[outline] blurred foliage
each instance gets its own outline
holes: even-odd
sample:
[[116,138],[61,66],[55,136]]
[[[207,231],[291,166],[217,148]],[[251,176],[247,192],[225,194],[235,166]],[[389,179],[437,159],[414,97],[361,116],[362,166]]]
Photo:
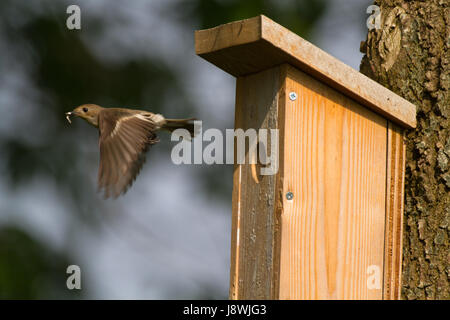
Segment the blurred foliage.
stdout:
[[[91,176],[96,174],[96,167],[86,167],[87,163],[96,165],[98,154],[92,152],[96,147],[97,133],[86,124],[76,120],[69,131],[63,114],[75,106],[85,103],[95,103],[106,106],[126,106],[133,107],[152,106],[152,111],[164,113],[169,90],[177,92],[177,97],[184,102],[177,111],[182,115],[196,114],[190,93],[180,79],[180,70],[166,62],[164,57],[122,54],[116,59],[104,59],[101,53],[92,51],[80,32],[68,32],[65,26],[67,1],[57,1],[1,0],[0,5],[0,44],[1,56],[16,63],[3,65],[0,74],[0,94],[13,96],[13,99],[0,100],[0,110],[5,116],[0,121],[0,128],[11,128],[6,132],[0,132],[0,142],[2,182],[13,191],[27,186],[35,176],[43,177],[57,185],[60,198],[67,202],[67,210],[90,227],[96,226],[95,212],[101,212],[101,202],[96,198]],[[6,227],[0,230],[0,298],[18,298],[67,297],[67,290],[60,290],[65,284],[68,256],[53,252],[43,244],[37,242],[21,230]],[[262,13],[307,38],[314,24],[324,11],[326,0],[271,1],[265,0],[246,1],[232,0],[181,0],[167,3],[167,18],[179,19],[187,28],[205,28],[239,19],[255,16]],[[222,195],[218,200],[231,201],[231,174],[225,179],[223,169],[203,166],[195,171],[204,186],[205,193]],[[109,25],[121,23],[103,14],[83,14],[83,30],[89,30],[91,37],[101,39]],[[25,84],[20,91],[5,93],[6,84],[19,78]],[[197,295],[205,298],[217,296],[211,287]],[[20,105],[2,105],[5,101],[19,101]],[[110,43],[107,50],[115,51],[114,43]],[[111,4],[107,10],[114,10],[115,6]],[[6,118],[5,110],[9,110]]]
[[0,299],[50,299],[77,298],[81,292],[78,290],[69,291],[66,287],[66,269],[69,264],[67,257],[55,252],[34,240],[30,236],[24,232],[12,227],[5,227],[0,229]]
[[295,32],[303,37],[308,38],[314,24],[323,13],[326,7],[328,0],[254,0],[250,1],[234,0],[199,0],[197,1],[185,0],[176,3],[174,10],[181,13],[186,21],[195,21],[195,27],[201,29],[214,27],[218,25],[234,21],[253,17],[258,15],[263,14],[280,24]]

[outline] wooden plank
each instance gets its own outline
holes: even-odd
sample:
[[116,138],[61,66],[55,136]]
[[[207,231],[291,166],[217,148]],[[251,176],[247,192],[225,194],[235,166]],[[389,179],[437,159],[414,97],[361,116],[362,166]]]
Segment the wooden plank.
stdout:
[[386,118],[404,127],[410,128],[416,126],[416,106],[369,78],[343,63],[297,35],[266,17],[261,15],[254,18],[233,22],[210,29],[195,31],[195,38],[196,53],[225,71],[237,77],[254,73],[285,63],[289,63],[334,88]]
[[[292,91],[297,93],[298,97],[296,101],[286,100],[284,123],[285,128],[284,143],[285,148],[284,161],[282,193],[293,192],[294,196],[292,200],[283,199],[283,212],[281,216],[280,299],[381,299],[383,292],[381,285],[383,281],[384,240],[385,214],[387,121],[381,117],[338,92],[300,71],[289,67],[285,88],[286,94]],[[380,277],[379,288],[369,288],[367,284],[368,271],[371,266],[378,268]]]
[[402,256],[402,236],[404,201],[404,184],[405,158],[406,146],[403,140],[403,130],[394,124],[388,123],[387,162],[387,177],[386,210],[385,252],[384,279],[384,291],[383,298],[387,300],[396,300],[400,299],[401,289]]
[[[277,210],[277,198],[276,193],[277,175],[259,175],[254,165],[249,164],[249,155],[247,151],[245,164],[235,164],[233,186],[232,229],[230,280],[230,299],[274,299],[278,296],[279,242],[279,225],[276,214]],[[280,86],[280,68],[276,67],[253,75],[237,78],[236,101],[235,128],[248,129],[278,128],[278,106]]]

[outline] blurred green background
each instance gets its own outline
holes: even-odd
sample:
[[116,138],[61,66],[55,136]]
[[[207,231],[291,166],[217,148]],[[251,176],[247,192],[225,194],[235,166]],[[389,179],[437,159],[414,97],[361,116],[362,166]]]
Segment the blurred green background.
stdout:
[[[171,141],[169,136],[163,134],[160,143],[149,151],[144,170],[128,193],[119,199],[106,201],[95,191],[98,162],[97,131],[77,119],[69,126],[63,114],[84,102],[111,107],[123,106],[146,109],[172,117],[196,117],[202,120],[204,128],[232,128],[234,117],[234,79],[194,55],[193,30],[211,27],[235,20],[252,17],[262,13],[314,43],[321,45],[342,59],[349,58],[354,67],[359,64],[358,46],[365,33],[365,9],[370,1],[339,1],[333,5],[328,0],[267,0],[241,1],[235,0],[77,1],[1,0],[0,6],[0,298],[28,299],[127,298],[227,298],[231,209],[232,167],[224,165],[173,165],[170,160]],[[67,290],[66,285],[66,267],[71,264],[80,265],[82,272],[82,290]],[[71,3],[81,7],[81,30],[68,30],[66,9]],[[342,44],[335,42],[337,36],[342,38]]]

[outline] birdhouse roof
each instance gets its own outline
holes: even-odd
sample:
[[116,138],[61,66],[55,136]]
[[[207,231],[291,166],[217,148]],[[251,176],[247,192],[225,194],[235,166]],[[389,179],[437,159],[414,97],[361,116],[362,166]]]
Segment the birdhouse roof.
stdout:
[[292,65],[357,101],[361,104],[388,119],[406,128],[414,128],[416,124],[416,109],[415,105],[359,72],[292,32],[263,15],[226,24],[210,29],[195,31],[195,46],[197,54],[225,71],[237,77],[254,73],[285,63]]

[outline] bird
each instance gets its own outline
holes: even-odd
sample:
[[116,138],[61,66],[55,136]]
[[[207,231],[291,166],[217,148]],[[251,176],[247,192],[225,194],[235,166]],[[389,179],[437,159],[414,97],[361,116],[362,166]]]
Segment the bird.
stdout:
[[98,174],[98,191],[103,193],[105,199],[111,197],[116,198],[127,192],[137,177],[146,159],[146,153],[150,147],[159,141],[157,133],[160,129],[172,132],[177,129],[184,129],[188,131],[190,138],[194,137],[194,118],[182,119],[167,119],[162,115],[143,110],[136,110],[125,108],[107,108],[94,104],[82,104],[71,111],[65,113],[67,119],[70,124],[72,116],[79,117],[98,129],[99,133],[100,160]]

